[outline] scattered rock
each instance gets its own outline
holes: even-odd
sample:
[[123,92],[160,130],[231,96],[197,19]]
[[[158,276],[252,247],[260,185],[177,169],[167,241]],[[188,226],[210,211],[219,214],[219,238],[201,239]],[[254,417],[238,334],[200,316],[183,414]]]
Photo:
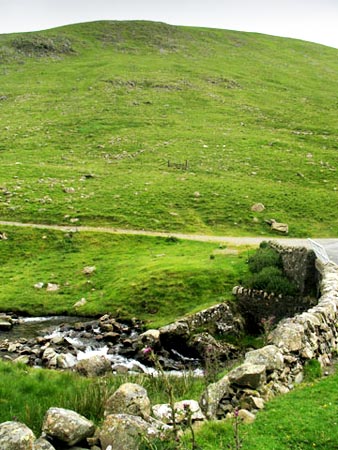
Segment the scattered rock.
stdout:
[[252,204],[251,211],[256,212],[261,212],[265,210],[265,206],[261,203],[257,203],[253,205]]
[[75,188],[71,187],[67,187],[63,188],[63,191],[66,193],[71,194],[75,193]]
[[111,372],[111,364],[109,360],[104,356],[95,355],[89,358],[79,361],[75,366],[75,370],[82,375],[89,377],[99,376],[104,375]]
[[72,306],[75,308],[79,308],[85,305],[86,305],[87,301],[85,298],[80,298],[82,299],[78,301]]
[[3,331],[9,331],[13,326],[13,321],[10,316],[3,315],[5,316],[0,316],[0,330]]
[[47,286],[46,291],[49,292],[55,292],[59,290],[60,286],[58,284],[52,283],[48,283]]
[[279,233],[288,234],[289,229],[287,224],[278,222],[273,219],[270,219],[265,221],[267,223],[271,226],[271,230],[279,232]]
[[44,351],[42,356],[42,360],[43,360],[47,368],[52,368],[57,366],[57,359],[58,355],[55,350],[51,347],[47,347]]
[[34,288],[37,289],[42,289],[44,287],[44,283],[43,282],[39,282],[35,284],[34,283]]
[[86,266],[82,271],[82,273],[86,275],[91,275],[95,270],[96,272],[96,267],[94,266]]

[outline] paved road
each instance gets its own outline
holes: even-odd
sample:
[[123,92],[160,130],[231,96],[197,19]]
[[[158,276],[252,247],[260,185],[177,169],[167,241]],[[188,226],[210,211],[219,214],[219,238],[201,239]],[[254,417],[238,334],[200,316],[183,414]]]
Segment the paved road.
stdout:
[[[142,230],[121,229],[112,227],[75,226],[49,225],[45,224],[27,223],[18,222],[0,221],[0,225],[7,226],[26,227],[30,228],[59,230],[65,232],[93,232],[117,234],[140,235],[166,237],[176,237],[182,239],[201,241],[207,242],[226,243],[235,246],[258,246],[263,240],[273,240],[288,246],[302,246],[308,248],[313,248],[310,240],[306,238],[285,238],[266,237],[240,237],[224,236],[204,235],[177,233],[161,232]],[[312,239],[325,249],[330,260],[338,264],[338,238],[325,239],[325,238]]]

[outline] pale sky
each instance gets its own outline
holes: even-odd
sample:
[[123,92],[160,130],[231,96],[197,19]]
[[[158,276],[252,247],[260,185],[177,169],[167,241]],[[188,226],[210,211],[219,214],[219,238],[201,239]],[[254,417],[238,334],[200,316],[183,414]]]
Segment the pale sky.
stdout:
[[144,20],[159,21],[175,25],[187,25],[255,32],[286,37],[290,37],[318,43],[333,47],[338,48],[338,0],[180,0],[0,0],[0,34],[16,32],[35,31],[68,24],[100,20]]

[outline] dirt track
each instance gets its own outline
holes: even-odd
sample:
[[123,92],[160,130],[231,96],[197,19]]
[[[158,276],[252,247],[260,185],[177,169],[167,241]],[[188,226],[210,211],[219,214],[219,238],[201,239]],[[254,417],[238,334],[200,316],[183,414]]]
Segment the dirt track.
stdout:
[[269,237],[265,236],[259,237],[239,237],[225,236],[205,235],[163,232],[141,230],[121,229],[113,227],[73,226],[52,225],[44,224],[28,223],[16,222],[0,221],[0,225],[9,226],[34,228],[39,229],[46,229],[59,230],[65,232],[73,231],[74,232],[87,232],[106,233],[117,234],[138,235],[167,237],[176,237],[180,239],[193,240],[207,242],[227,243],[236,246],[248,245],[251,246],[257,246],[264,240],[270,240],[272,239],[290,246],[304,246],[309,247],[310,245],[307,239],[280,238],[273,236]]

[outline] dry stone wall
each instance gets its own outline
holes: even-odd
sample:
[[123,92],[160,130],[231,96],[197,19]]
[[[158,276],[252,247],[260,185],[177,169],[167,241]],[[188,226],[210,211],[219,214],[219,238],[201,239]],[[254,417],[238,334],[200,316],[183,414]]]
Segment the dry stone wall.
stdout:
[[338,266],[332,263],[324,265],[316,259],[316,269],[321,280],[319,286],[321,294],[317,305],[298,315],[282,320],[271,334],[269,338],[269,345],[257,350],[248,352],[242,365],[233,370],[218,382],[210,385],[203,394],[200,403],[203,411],[208,418],[222,418],[237,407],[257,410],[263,407],[265,401],[278,394],[287,392],[303,379],[303,373],[306,362],[312,359],[318,360],[323,367],[331,364],[333,356],[338,352]]

